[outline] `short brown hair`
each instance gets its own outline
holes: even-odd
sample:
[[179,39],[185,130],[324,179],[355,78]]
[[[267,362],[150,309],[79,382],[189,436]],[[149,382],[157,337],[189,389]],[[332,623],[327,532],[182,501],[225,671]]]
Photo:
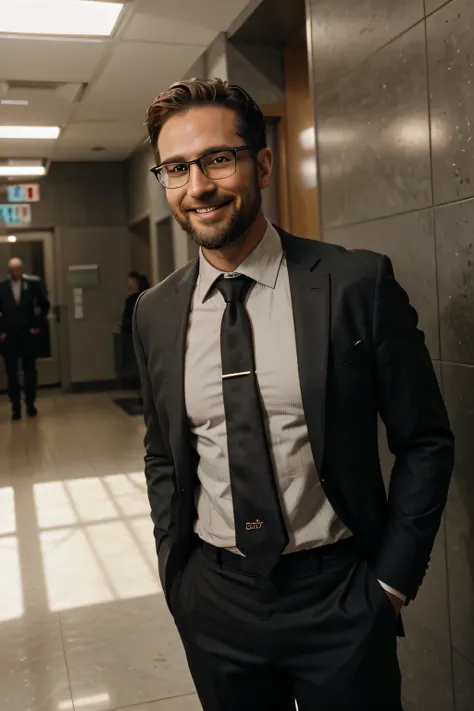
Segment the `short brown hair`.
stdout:
[[266,137],[264,117],[261,110],[246,91],[240,87],[217,78],[211,80],[194,78],[186,81],[177,82],[171,85],[168,90],[158,95],[148,110],[147,123],[148,131],[153,150],[157,153],[157,145],[159,136],[164,123],[172,116],[197,106],[204,106],[217,105],[232,109],[237,115],[237,134],[245,140],[247,144],[261,148],[266,147]]

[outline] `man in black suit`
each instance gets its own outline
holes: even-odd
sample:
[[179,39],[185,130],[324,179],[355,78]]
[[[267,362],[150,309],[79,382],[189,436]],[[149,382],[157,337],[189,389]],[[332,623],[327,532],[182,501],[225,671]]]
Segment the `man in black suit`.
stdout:
[[39,335],[44,327],[50,305],[44,288],[38,276],[25,275],[23,262],[17,258],[11,259],[8,266],[10,278],[0,284],[0,345],[6,368],[9,396],[12,406],[12,420],[21,420],[21,392],[18,376],[18,371],[20,360],[23,368],[25,398],[28,416],[34,417],[38,414],[35,405],[37,382],[36,362],[37,350],[36,343]]
[[[219,81],[194,80],[173,85],[149,108],[148,129],[158,164],[152,171],[165,188],[173,216],[201,247],[198,258],[140,297],[134,314],[134,336],[143,390],[146,426],[145,468],[163,590],[181,636],[204,711],[291,711],[297,700],[299,711],[401,711],[401,684],[395,637],[403,632],[399,613],[404,602],[414,601],[426,571],[445,503],[453,465],[453,438],[438,384],[415,312],[396,280],[388,257],[295,237],[265,221],[260,193],[270,182],[273,155],[266,146],[263,114],[244,90]],[[380,469],[377,429],[379,413],[385,424],[395,463],[387,498]]]

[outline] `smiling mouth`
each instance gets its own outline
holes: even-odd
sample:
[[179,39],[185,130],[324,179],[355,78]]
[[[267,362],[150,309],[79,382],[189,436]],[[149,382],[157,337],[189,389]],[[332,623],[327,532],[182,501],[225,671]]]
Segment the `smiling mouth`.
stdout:
[[216,212],[224,207],[228,205],[233,201],[231,200],[229,201],[221,204],[208,206],[209,207],[197,208],[190,211],[195,212],[200,215],[212,213]]

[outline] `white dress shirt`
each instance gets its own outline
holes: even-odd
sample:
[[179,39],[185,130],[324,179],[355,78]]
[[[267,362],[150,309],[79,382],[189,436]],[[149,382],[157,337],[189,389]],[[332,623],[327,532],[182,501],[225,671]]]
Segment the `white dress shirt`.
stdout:
[[21,300],[22,286],[22,280],[20,279],[18,280],[11,280],[11,287],[14,299],[16,304],[19,305]]

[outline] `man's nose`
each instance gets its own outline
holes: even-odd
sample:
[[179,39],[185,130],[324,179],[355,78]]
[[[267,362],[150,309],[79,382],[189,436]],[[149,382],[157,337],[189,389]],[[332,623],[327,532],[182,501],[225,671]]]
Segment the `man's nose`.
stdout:
[[189,168],[190,171],[187,191],[188,195],[194,198],[198,198],[202,195],[208,194],[214,192],[216,188],[215,182],[209,179],[203,172],[197,164],[193,164]]

